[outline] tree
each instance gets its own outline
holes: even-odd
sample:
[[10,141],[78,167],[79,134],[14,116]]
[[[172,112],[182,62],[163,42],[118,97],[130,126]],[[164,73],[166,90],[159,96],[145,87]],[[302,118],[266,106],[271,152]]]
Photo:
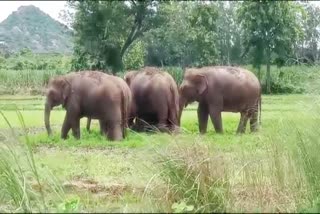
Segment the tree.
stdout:
[[172,65],[185,67],[193,65],[196,66],[216,64],[218,60],[217,53],[217,44],[216,46],[217,36],[216,32],[217,30],[216,21],[218,14],[216,5],[211,3],[195,2],[163,2],[159,4],[157,16],[160,24],[146,35],[145,40],[147,48],[147,64],[160,66],[165,65]]
[[195,64],[199,66],[218,64],[217,38],[218,40],[217,33],[217,24],[216,20],[218,19],[218,9],[216,5],[211,3],[205,3],[198,2],[195,6],[191,11],[189,18],[190,27],[189,32],[191,36],[191,44],[193,44],[194,52],[195,54],[196,52],[195,59],[196,60]]
[[318,49],[318,44],[320,41],[320,34],[319,30],[320,24],[320,8],[314,6],[310,4],[304,4],[303,6],[305,10],[306,14],[305,18],[303,20],[303,27],[304,35],[303,39],[299,42],[298,48],[296,51],[299,56],[297,57],[299,58],[307,59],[308,63],[313,63],[318,60],[319,60]]
[[299,16],[301,17],[303,12],[302,8],[294,2],[270,1],[264,0],[259,2],[253,1],[244,1],[238,11],[239,18],[241,26],[243,29],[244,46],[246,47],[244,54],[248,53],[251,48],[254,47],[256,51],[251,52],[255,57],[253,59],[255,64],[259,66],[264,58],[267,65],[266,82],[266,92],[271,94],[271,78],[270,69],[272,54],[275,54],[279,57],[287,57],[293,51],[293,45],[302,35],[302,28]]
[[188,16],[192,7],[194,3],[192,2],[187,3],[183,2],[174,2],[170,1],[168,2],[161,2],[158,7],[157,14],[158,27],[155,28],[149,31],[144,38],[146,45],[147,54],[146,57],[146,64],[151,65],[159,66],[178,65],[186,65],[191,63],[191,36],[190,29],[188,21]]
[[218,9],[217,28],[217,47],[219,58],[219,64],[228,64],[226,65],[235,64],[240,64],[240,58],[242,49],[241,38],[241,29],[237,21],[236,11],[240,4],[239,2],[231,2],[233,1],[228,2],[218,1],[216,4]]
[[132,44],[147,31],[153,27],[153,20],[155,17],[155,12],[154,7],[156,7],[157,2],[149,1],[133,1],[82,1],[78,2],[72,1],[69,5],[74,8],[75,12],[72,26],[75,31],[75,44],[73,66],[76,69],[88,68],[99,69],[106,69],[110,68],[114,73],[123,69],[123,58],[125,53]]

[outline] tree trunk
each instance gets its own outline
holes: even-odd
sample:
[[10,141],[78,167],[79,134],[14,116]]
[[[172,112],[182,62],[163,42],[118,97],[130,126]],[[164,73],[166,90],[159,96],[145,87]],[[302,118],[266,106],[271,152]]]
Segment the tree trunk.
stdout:
[[266,81],[266,92],[267,94],[271,94],[271,81],[270,66],[270,58],[271,52],[269,47],[267,50],[267,66]]

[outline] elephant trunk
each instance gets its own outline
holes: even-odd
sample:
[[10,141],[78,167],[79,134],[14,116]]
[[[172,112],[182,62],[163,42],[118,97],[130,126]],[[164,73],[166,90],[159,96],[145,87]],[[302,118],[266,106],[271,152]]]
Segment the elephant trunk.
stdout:
[[50,103],[47,101],[45,105],[45,125],[47,132],[49,136],[53,133],[52,132],[50,125],[50,116],[51,108],[52,108]]
[[182,97],[184,96],[180,96],[179,101],[179,121],[181,121],[182,112],[184,107],[185,107],[186,103],[186,99],[184,98]]

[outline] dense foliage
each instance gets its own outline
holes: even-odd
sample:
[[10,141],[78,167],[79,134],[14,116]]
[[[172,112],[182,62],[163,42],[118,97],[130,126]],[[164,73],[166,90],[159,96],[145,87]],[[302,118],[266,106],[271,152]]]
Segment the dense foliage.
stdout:
[[[319,51],[318,44],[320,36],[319,32],[320,9],[308,3],[299,2],[259,1],[230,2],[176,1],[147,2],[135,1],[68,1],[68,6],[64,14],[74,32],[74,47],[73,57],[64,57],[56,55],[42,55],[29,53],[28,48],[14,54],[6,52],[0,43],[0,69],[5,70],[61,70],[58,72],[67,72],[71,70],[96,69],[108,70],[121,75],[127,70],[140,68],[147,65],[152,66],[163,66],[170,69],[178,83],[182,80],[183,67],[213,65],[236,65],[248,67],[256,73],[262,84],[264,93],[291,93],[302,92],[298,85],[282,81],[284,76],[303,79],[306,72],[300,69],[286,66],[302,65],[316,65],[319,60]],[[30,26],[36,26],[34,18],[26,18],[26,12],[19,11],[9,17],[2,25],[18,25],[23,17],[27,19],[21,23],[31,22]],[[43,23],[47,23],[48,17],[38,17],[39,13],[34,13]],[[39,34],[43,41],[46,37]],[[299,68],[310,70],[304,66]],[[32,47],[31,52],[37,52]],[[284,65],[286,69],[279,69]]]
[[[279,66],[297,64],[308,62],[316,63],[318,58],[318,51],[317,43],[319,39],[318,22],[320,15],[320,10],[309,4],[298,2],[251,1],[237,2],[166,2],[142,3],[138,1],[124,2],[93,2],[89,1],[77,2],[70,1],[69,6],[74,9],[72,26],[74,27],[76,39],[75,43],[73,69],[96,68],[110,69],[115,72],[125,69],[135,69],[145,65],[162,66],[178,66],[182,67],[191,66],[220,65],[241,65],[252,64],[257,71],[257,75],[262,82],[266,92],[271,94],[273,83],[270,66],[275,65]],[[261,65],[267,65],[266,75],[261,75]],[[262,80],[262,76],[266,77]]]

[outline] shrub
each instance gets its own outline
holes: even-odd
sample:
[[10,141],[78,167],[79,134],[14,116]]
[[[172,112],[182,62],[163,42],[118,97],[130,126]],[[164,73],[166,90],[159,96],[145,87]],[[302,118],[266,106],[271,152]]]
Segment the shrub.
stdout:
[[177,211],[179,210],[183,212],[189,211],[196,212],[225,212],[228,202],[229,182],[223,158],[216,154],[212,154],[207,146],[199,143],[195,143],[191,146],[185,145],[186,146],[177,145],[168,149],[166,152],[162,152],[160,156],[161,170],[162,168],[161,175],[165,182],[169,188],[168,193],[170,196],[168,202],[173,210]]

